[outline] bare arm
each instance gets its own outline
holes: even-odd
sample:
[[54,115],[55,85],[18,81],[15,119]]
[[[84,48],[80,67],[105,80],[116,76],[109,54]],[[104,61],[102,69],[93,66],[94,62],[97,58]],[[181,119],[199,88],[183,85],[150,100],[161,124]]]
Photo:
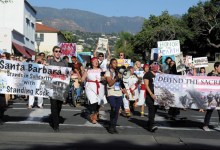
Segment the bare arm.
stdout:
[[107,82],[109,86],[110,87],[114,85],[117,79],[114,78],[113,80],[111,77],[106,77]]
[[197,71],[196,68],[193,68],[193,76],[196,76],[197,75]]
[[84,82],[86,80],[87,76],[87,72],[86,70],[83,74],[80,82]]
[[98,43],[96,47],[96,48],[93,54],[94,57],[97,57],[97,55]]
[[108,55],[107,60],[110,60],[111,58],[111,53],[109,48],[109,44],[107,47]]

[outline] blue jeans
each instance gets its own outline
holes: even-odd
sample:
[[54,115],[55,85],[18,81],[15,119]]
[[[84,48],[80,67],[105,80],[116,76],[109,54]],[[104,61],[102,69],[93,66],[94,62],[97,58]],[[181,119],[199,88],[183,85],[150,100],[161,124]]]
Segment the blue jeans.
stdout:
[[111,107],[110,120],[110,126],[114,126],[114,127],[116,126],[119,114],[119,111],[122,104],[122,96],[109,96],[108,99],[109,102]]
[[81,96],[81,87],[77,88],[76,89],[76,94],[77,98]]

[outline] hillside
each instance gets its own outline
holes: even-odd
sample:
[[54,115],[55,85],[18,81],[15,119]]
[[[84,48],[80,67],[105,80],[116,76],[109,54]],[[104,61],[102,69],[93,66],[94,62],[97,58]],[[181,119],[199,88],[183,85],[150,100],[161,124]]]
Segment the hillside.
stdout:
[[94,13],[91,12],[74,9],[58,9],[46,7],[33,7],[36,9],[37,13],[37,19],[41,19],[42,20],[44,24],[57,28],[61,30],[66,30],[73,31],[77,30],[89,32],[102,33],[113,33],[113,32],[117,33],[123,31],[132,33],[136,33],[140,31],[144,21],[144,17],[108,17]]

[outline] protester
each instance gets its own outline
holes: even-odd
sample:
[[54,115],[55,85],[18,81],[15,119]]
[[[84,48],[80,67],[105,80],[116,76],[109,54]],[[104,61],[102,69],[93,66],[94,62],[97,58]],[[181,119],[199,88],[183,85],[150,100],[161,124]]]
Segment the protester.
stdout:
[[110,61],[109,69],[107,70],[105,74],[107,82],[107,89],[108,97],[108,101],[110,104],[111,108],[110,119],[110,123],[108,128],[108,132],[112,134],[117,134],[118,132],[116,129],[117,122],[120,108],[122,104],[122,91],[123,91],[127,98],[127,100],[129,96],[121,79],[121,75],[116,71],[117,65],[117,60],[113,58]]
[[[180,108],[172,107],[170,107],[168,111],[168,118],[172,120],[176,120],[180,114]],[[176,64],[175,61],[171,60],[169,64],[169,74],[177,75],[181,75],[181,73],[178,73],[176,68]]]
[[[140,111],[141,117],[144,117],[144,110],[145,106],[146,94],[146,90],[143,77],[141,79],[141,85],[139,97],[138,101],[134,104],[137,106],[141,106],[141,113]],[[148,64],[145,64],[143,65],[144,75],[149,71],[149,65]]]
[[99,113],[100,104],[103,104],[104,102],[104,86],[102,83],[102,82],[104,79],[104,75],[102,75],[102,71],[99,67],[98,58],[94,57],[91,60],[92,68],[88,70],[85,72],[84,73],[81,81],[83,82],[86,81],[85,88],[86,95],[89,101],[89,105],[91,114],[90,117],[90,121],[95,124],[97,123],[97,117]]
[[122,52],[120,52],[119,55],[119,59],[125,59],[125,54]]
[[69,62],[69,57],[68,56],[64,56],[63,59],[64,62],[65,60],[68,65]]
[[196,71],[196,67],[194,70],[194,76],[207,76],[206,73],[206,71],[205,67],[202,67],[200,68],[198,74]]
[[[6,52],[4,52],[2,56],[2,59],[10,60],[11,58],[11,54]],[[5,100],[6,106],[8,106],[8,102],[11,98],[10,99],[10,94],[5,94]]]
[[140,61],[136,61],[134,65],[134,71],[143,71],[142,67],[141,66],[141,62]]
[[[81,63],[79,62],[78,61],[76,56],[73,56],[71,57],[72,63],[69,63],[68,66],[72,68],[73,74],[78,74],[76,75],[78,76],[74,75],[74,80],[79,80],[81,79],[84,72],[84,69]],[[75,87],[76,91],[76,95],[78,99],[79,98],[81,94],[82,88],[80,84],[79,86],[77,86]],[[82,82],[81,84],[83,84]]]
[[[36,96],[29,95],[28,102],[28,108],[31,109],[34,107],[35,97]],[[37,101],[37,107],[39,108],[43,108],[43,97],[37,97],[38,101],[37,99],[38,103]],[[35,63],[42,64],[43,63],[42,60],[42,56],[36,56],[35,59]]]
[[[206,113],[204,120],[204,124],[203,129],[205,131],[210,131],[209,127],[209,123],[211,118],[212,112],[213,114],[213,109],[208,109],[207,108]],[[213,76],[220,77],[220,62],[215,62],[214,67],[214,71],[207,74],[207,76]],[[218,111],[219,119],[219,123],[220,121],[220,110],[216,110]]]
[[[8,97],[4,94],[0,94],[0,125],[3,125],[4,121],[4,114],[6,107],[6,97]],[[1,55],[1,59],[6,59],[7,58],[6,55],[8,54],[4,53]],[[0,75],[1,73],[1,72],[5,72],[5,71],[0,69]]]
[[148,107],[148,112],[149,118],[147,127],[149,131],[153,132],[157,130],[158,128],[158,127],[154,125],[155,115],[157,110],[157,106],[154,105],[154,101],[156,98],[156,96],[154,94],[154,83],[153,81],[155,77],[155,75],[158,71],[159,67],[158,66],[158,62],[156,61],[151,61],[149,64],[151,68],[150,67],[150,71],[149,71],[145,74],[143,78],[144,80],[145,87],[147,91],[146,96],[146,103]]
[[42,59],[43,59],[47,58],[46,57],[45,53],[43,52],[42,52],[37,55],[42,57]]
[[[51,105],[51,125],[53,128],[55,132],[59,132],[59,121],[60,113],[62,108],[62,104],[63,102],[59,100],[55,99],[52,99],[51,97],[50,101]],[[61,48],[57,46],[54,46],[52,52],[53,50],[53,53],[54,59],[48,61],[48,64],[54,66],[68,67],[67,63],[63,61],[62,62],[61,55]]]
[[162,72],[165,73],[169,73],[170,72],[169,69],[169,65],[172,60],[172,58],[171,57],[167,57],[164,62],[164,64],[162,64]]
[[[108,50],[108,55],[106,59],[104,58],[104,54],[103,53],[99,53],[98,56],[99,65],[103,72],[104,71],[105,72],[107,70],[108,62],[111,58],[111,55],[110,50],[108,45],[107,52]],[[97,56],[98,45],[96,49],[94,52],[94,57],[98,57]]]
[[139,82],[138,78],[134,72],[134,68],[131,66],[129,66],[128,69],[130,71],[130,75],[127,79],[123,78],[123,82],[125,86],[129,96],[129,99],[127,99],[124,95],[123,100],[123,104],[125,105],[123,105],[125,110],[126,116],[129,117],[131,116],[131,113],[130,112],[134,113],[135,106],[135,102],[138,101],[139,96],[138,85],[139,87]]

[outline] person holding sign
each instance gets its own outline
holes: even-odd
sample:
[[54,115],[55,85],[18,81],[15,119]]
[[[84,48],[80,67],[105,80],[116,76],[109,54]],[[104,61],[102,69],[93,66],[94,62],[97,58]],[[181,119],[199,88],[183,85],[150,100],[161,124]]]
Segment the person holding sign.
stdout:
[[[212,114],[214,109],[208,109],[207,108],[206,113],[204,120],[204,124],[203,129],[205,131],[210,131],[209,126],[209,124],[211,117]],[[207,74],[209,75],[206,76],[213,76],[220,77],[220,62],[216,62],[214,65],[214,71]],[[220,121],[220,110],[216,110],[218,111],[219,119],[219,123]],[[213,97],[214,99],[214,94]]]
[[[59,132],[59,120],[60,114],[62,107],[63,101],[55,99],[50,98],[52,99],[50,99],[51,107],[51,123],[50,121],[52,128],[53,126],[54,132]],[[48,63],[50,65],[55,66],[68,67],[68,64],[66,62],[62,61],[61,57],[62,51],[61,53],[61,48],[57,46],[54,46],[52,52],[53,50],[53,53],[54,59],[49,60]]]
[[[98,56],[98,59],[99,65],[103,72],[105,72],[107,70],[107,66],[109,59],[110,61],[111,55],[109,47],[109,44],[107,47],[108,55],[108,56],[105,60],[104,55],[103,53],[99,53]],[[94,57],[97,57],[97,55],[98,45],[96,49],[94,52]]]
[[122,98],[123,92],[128,100],[129,96],[126,90],[122,80],[121,78],[122,76],[116,70],[118,63],[117,65],[117,60],[113,58],[110,61],[109,69],[106,71],[105,76],[107,81],[107,85],[108,101],[110,104],[111,108],[110,119],[110,123],[108,128],[108,132],[112,134],[116,134],[119,132],[116,130],[116,126],[119,114],[119,111],[122,104]]
[[[31,109],[33,108],[35,99],[35,96],[31,95],[29,95],[28,102],[28,108]],[[38,99],[37,107],[39,108],[43,108],[43,97],[37,97]],[[42,56],[38,56],[40,55],[36,56],[35,61],[35,63],[42,64]]]
[[99,111],[100,105],[103,104],[107,103],[107,101],[104,101],[104,84],[102,84],[103,80],[105,79],[102,71],[99,67],[98,58],[94,57],[91,60],[92,68],[85,71],[82,77],[81,82],[82,82],[86,81],[85,88],[85,92],[87,97],[89,101],[89,105],[91,114],[90,117],[90,121],[94,124],[98,123],[97,122],[97,118]]
[[154,79],[157,72],[158,74],[159,66],[157,61],[151,61],[149,64],[151,68],[150,71],[149,71],[145,74],[143,78],[144,80],[145,87],[147,91],[146,94],[146,103],[148,107],[149,120],[148,121],[148,126],[147,126],[149,131],[152,132],[156,131],[158,128],[158,127],[154,125],[155,115],[157,110],[157,106],[154,105],[154,100],[155,102],[156,97],[154,93]]

